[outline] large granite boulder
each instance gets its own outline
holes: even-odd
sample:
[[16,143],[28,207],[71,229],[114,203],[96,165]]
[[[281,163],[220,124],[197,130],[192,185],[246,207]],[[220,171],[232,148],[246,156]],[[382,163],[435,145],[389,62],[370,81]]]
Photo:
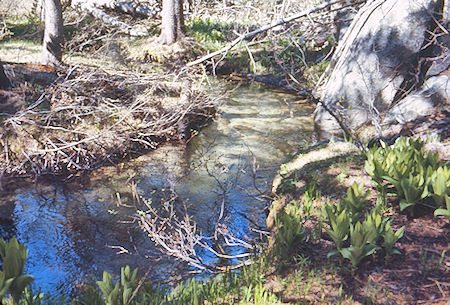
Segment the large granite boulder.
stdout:
[[387,112],[382,121],[382,126],[388,126],[398,124],[403,124],[407,122],[413,121],[421,117],[433,114],[435,107],[443,103],[448,103],[448,97],[450,94],[450,80],[447,76],[444,75],[440,76],[435,76],[428,79],[424,84],[420,90],[410,94],[400,101]]
[[[336,50],[326,74],[327,80],[316,90],[315,95],[320,102],[315,113],[315,126],[320,139],[328,138],[332,135],[339,134],[344,130],[353,134],[362,128],[366,130],[369,125],[373,127],[373,132],[380,134],[383,119],[392,107],[411,93],[433,95],[433,100],[428,99],[428,105],[433,105],[447,99],[448,90],[441,94],[430,92],[435,86],[421,88],[426,78],[437,75],[448,69],[450,57],[448,55],[448,33],[445,29],[446,24],[435,22],[442,19],[444,0],[375,0],[369,2],[361,8]],[[412,97],[403,104],[414,107],[416,101]],[[439,80],[440,84],[449,78],[445,74]],[[435,35],[429,35],[434,31]],[[436,98],[442,99],[436,102]]]

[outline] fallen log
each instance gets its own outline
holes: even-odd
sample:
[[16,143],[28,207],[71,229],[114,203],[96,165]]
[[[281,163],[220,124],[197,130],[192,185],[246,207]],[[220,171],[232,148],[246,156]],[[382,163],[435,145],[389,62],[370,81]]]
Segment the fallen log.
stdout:
[[[73,0],[72,5],[75,9],[79,9],[87,12],[96,18],[100,19],[104,22],[111,25],[116,27],[122,32],[131,36],[139,37],[142,36],[147,36],[149,32],[139,29],[121,21],[118,18],[106,13],[95,5],[97,2],[88,1],[84,0]],[[116,1],[107,0],[109,1],[98,1],[101,2],[105,2],[105,4],[111,2],[111,3]]]
[[135,2],[131,1],[106,0],[95,0],[93,1],[83,0],[80,2],[91,2],[94,6],[99,7],[106,8],[118,11],[132,15],[136,16],[140,16],[150,18],[155,16],[162,10],[158,7],[152,7],[145,5],[139,4]]
[[246,34],[240,36],[234,40],[229,44],[223,48],[219,50],[204,56],[186,65],[188,67],[196,65],[205,61],[220,54],[227,52],[239,43],[245,40],[247,40],[259,34],[267,31],[278,26],[289,23],[299,18],[307,16],[312,13],[322,10],[331,6],[345,1],[346,0],[330,0],[310,9],[303,11],[288,18],[280,20],[269,25],[264,26],[260,28]]

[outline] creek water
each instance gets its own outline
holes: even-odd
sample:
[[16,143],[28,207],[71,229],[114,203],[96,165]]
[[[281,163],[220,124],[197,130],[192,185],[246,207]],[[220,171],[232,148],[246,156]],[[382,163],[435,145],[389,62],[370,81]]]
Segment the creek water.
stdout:
[[103,269],[117,275],[121,266],[139,267],[142,272],[148,271],[154,280],[168,280],[176,278],[186,266],[160,254],[148,237],[131,221],[137,210],[131,196],[130,185],[134,184],[141,197],[152,199],[153,204],[159,204],[165,189],[174,189],[179,197],[189,206],[189,212],[202,231],[206,233],[213,228],[224,202],[224,222],[236,236],[245,239],[255,237],[251,227],[264,228],[267,201],[258,196],[260,191],[269,191],[272,180],[283,161],[300,147],[310,143],[313,132],[312,112],[313,106],[305,103],[298,96],[266,89],[252,85],[231,90],[223,97],[217,118],[188,143],[187,147],[165,145],[143,156],[115,167],[105,167],[91,174],[88,181],[83,184],[41,184],[19,189],[0,199],[0,237],[8,238],[14,235],[29,248],[26,271],[35,277],[35,286],[40,286],[45,293],[70,293],[83,281],[92,277],[99,278]]

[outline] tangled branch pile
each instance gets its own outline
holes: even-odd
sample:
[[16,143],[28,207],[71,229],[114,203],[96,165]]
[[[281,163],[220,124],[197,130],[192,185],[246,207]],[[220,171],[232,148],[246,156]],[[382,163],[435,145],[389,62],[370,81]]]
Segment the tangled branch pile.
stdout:
[[0,167],[3,175],[31,175],[38,176],[48,174],[69,175],[81,170],[91,170],[107,162],[113,162],[131,154],[154,148],[163,141],[183,141],[189,138],[191,128],[198,128],[214,115],[214,108],[211,100],[201,92],[192,89],[193,81],[184,75],[169,75],[147,76],[109,74],[103,71],[83,68],[63,76],[62,80],[49,87],[36,102],[3,120],[0,126]]
[[[145,211],[138,211],[138,217],[139,227],[145,231],[151,239],[159,248],[161,252],[182,261],[199,270],[211,272],[221,272],[242,266],[247,265],[251,263],[251,254],[257,252],[256,246],[234,236],[222,220],[221,216],[217,221],[213,234],[209,236],[197,228],[197,224],[188,213],[188,209],[185,203],[181,201],[175,192],[172,190],[167,192],[164,203],[159,209],[152,205],[152,201],[140,198],[139,194],[134,194],[135,198],[142,199],[144,206],[148,209]],[[206,252],[210,258],[214,257],[222,263],[208,263],[204,258]],[[231,249],[238,250],[239,254],[227,254],[223,249]],[[234,266],[229,265],[234,260],[238,260]],[[220,215],[223,215],[223,206]]]

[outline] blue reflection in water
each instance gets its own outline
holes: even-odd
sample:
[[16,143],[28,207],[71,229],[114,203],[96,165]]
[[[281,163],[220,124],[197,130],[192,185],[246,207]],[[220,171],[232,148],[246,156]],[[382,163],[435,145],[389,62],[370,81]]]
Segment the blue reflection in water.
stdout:
[[[121,194],[123,203],[132,204],[127,182],[134,181],[142,195],[147,198],[152,198],[155,205],[159,204],[161,189],[173,187],[180,198],[189,206],[189,210],[200,230],[207,234],[213,231],[223,202],[224,206],[223,222],[238,238],[256,237],[248,228],[256,224],[264,228],[266,201],[251,196],[259,194],[254,185],[266,192],[276,172],[288,153],[294,152],[301,143],[309,142],[313,131],[311,115],[314,107],[298,105],[296,96],[250,87],[241,87],[225,100],[222,108],[222,115],[192,140],[187,149],[166,145],[138,160],[130,161],[120,173],[113,168],[111,172],[84,188],[41,185],[18,190],[13,198],[0,200],[0,237],[9,237],[16,234],[19,240],[25,243],[29,250],[29,259],[25,271],[36,277],[35,284],[45,292],[53,293],[57,291],[69,294],[80,281],[92,274],[99,278],[103,269],[118,275],[121,266],[139,267],[144,274],[149,269],[154,280],[167,279],[178,273],[173,260],[163,259],[145,234],[129,222],[136,209],[117,206],[117,193]],[[254,180],[252,166],[254,158],[259,166]],[[213,264],[216,259],[204,253],[206,262]]]
[[18,195],[14,212],[14,218],[16,225],[18,241],[24,242],[28,248],[30,258],[27,263],[26,268],[26,272],[33,275],[37,284],[42,287],[43,291],[51,291],[56,287],[60,287],[64,286],[66,282],[75,282],[79,276],[83,274],[80,267],[80,258],[74,248],[74,242],[67,229],[67,220],[65,217],[65,202],[62,197],[58,197],[51,203],[31,192],[25,192]]

